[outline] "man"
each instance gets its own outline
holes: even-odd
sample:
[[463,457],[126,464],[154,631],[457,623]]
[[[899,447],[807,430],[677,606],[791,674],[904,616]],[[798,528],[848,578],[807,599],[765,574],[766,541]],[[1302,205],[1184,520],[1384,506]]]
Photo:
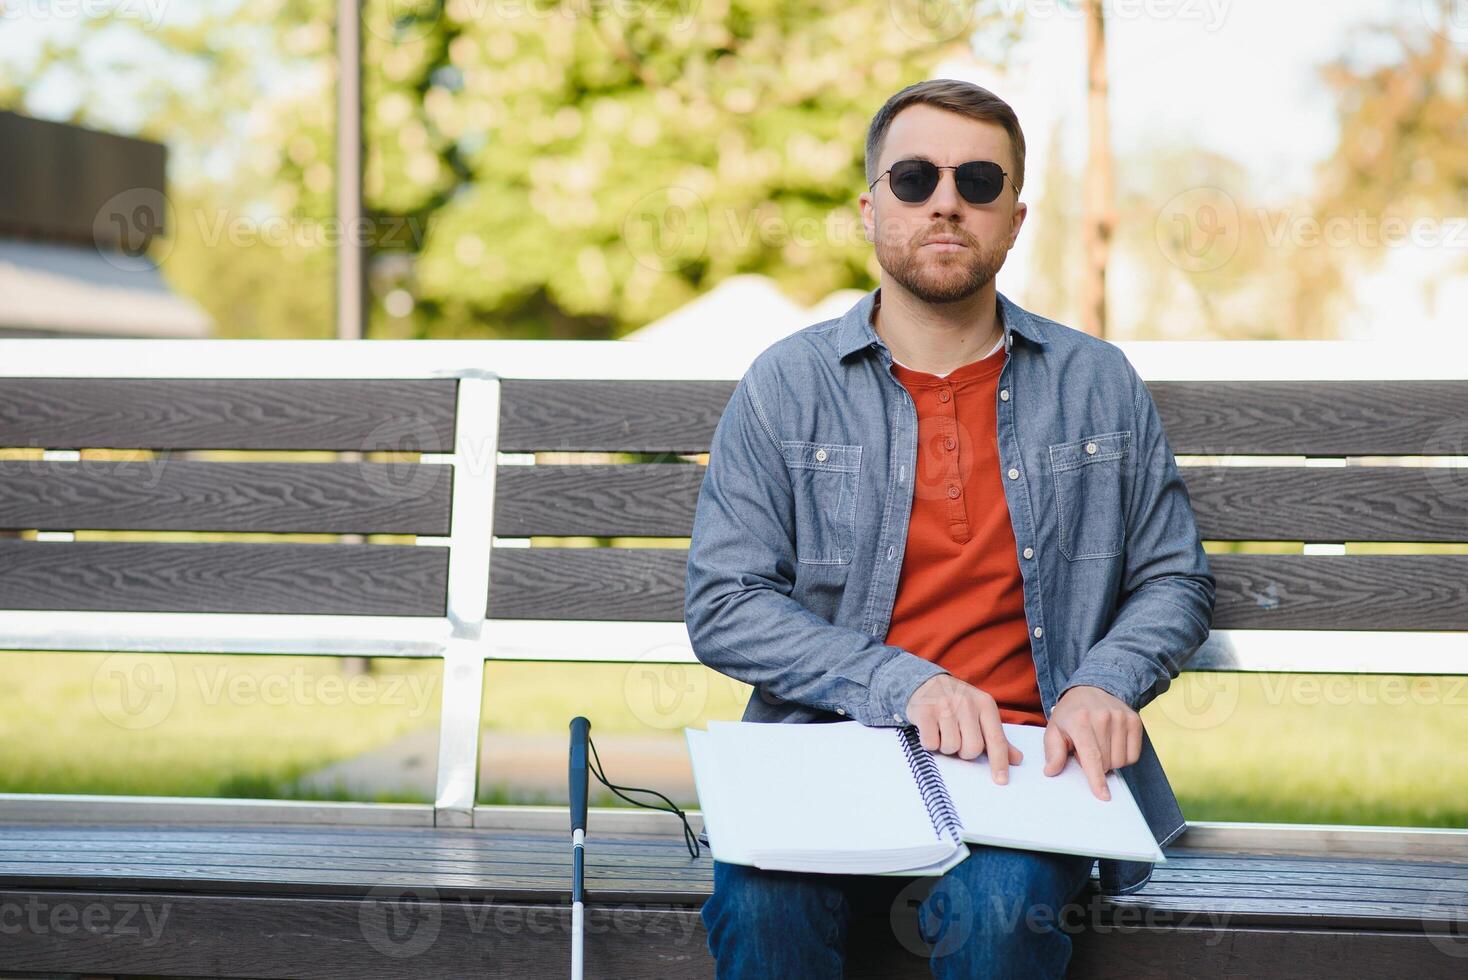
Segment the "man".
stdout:
[[[1148,390],[1118,347],[1025,311],[997,291],[994,278],[1023,226],[1024,138],[1013,110],[993,94],[969,83],[939,79],[907,87],[874,116],[865,146],[868,189],[858,200],[881,270],[880,285],[840,318],[813,325],[767,348],[744,374],[718,424],[697,506],[688,564],[684,614],[699,660],[755,687],[744,720],[799,723],[853,720],[872,726],[916,725],[926,748],[973,760],[986,752],[992,778],[1003,783],[1010,765],[1038,765],[1055,776],[1073,754],[1097,796],[1106,799],[1105,772],[1125,777],[1160,845],[1168,843],[1186,824],[1137,712],[1164,690],[1209,633],[1215,589],[1188,498]],[[936,882],[917,910],[935,976],[1059,977],[1065,973],[1072,941],[1054,922],[1088,882],[1094,858],[975,845],[970,856]],[[794,874],[715,862],[715,892],[702,911],[720,977],[840,976],[853,911],[878,907],[909,880],[870,876]],[[1136,892],[1150,879],[1152,864],[1100,860],[1100,891],[1112,895]],[[1045,759],[1025,759],[1005,741],[1001,723],[1044,725]]]

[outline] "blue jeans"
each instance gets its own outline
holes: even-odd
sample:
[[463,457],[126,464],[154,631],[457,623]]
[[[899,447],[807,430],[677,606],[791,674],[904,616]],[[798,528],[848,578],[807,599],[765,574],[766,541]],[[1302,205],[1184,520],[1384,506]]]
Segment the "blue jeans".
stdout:
[[[1089,879],[1094,858],[970,844],[971,855],[941,877],[922,878],[771,871],[714,861],[714,893],[703,905],[701,915],[720,978],[840,978],[843,974],[851,922],[892,931],[895,940],[915,954],[927,956],[935,978],[1061,978],[1065,973],[1073,945],[1066,929],[1076,929],[1084,919],[1079,908],[1063,908],[1079,897]],[[916,922],[908,913],[917,908]]]

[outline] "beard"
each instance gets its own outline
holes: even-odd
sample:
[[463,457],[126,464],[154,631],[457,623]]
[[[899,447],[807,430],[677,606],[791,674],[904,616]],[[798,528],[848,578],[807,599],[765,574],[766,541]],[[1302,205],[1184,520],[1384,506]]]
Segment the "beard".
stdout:
[[[958,302],[972,297],[992,281],[1003,264],[1008,253],[1001,241],[987,250],[970,236],[964,235],[966,247],[960,251],[923,253],[921,243],[905,246],[884,246],[880,240],[876,243],[876,255],[880,266],[900,285],[919,300],[933,304]],[[918,240],[930,238],[934,232],[925,231]]]

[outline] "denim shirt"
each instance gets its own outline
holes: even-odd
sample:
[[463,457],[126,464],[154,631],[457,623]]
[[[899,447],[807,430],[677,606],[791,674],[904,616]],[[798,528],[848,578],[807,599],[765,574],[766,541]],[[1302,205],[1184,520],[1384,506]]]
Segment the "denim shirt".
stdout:
[[[943,668],[885,641],[894,605],[914,493],[918,428],[915,404],[891,370],[892,354],[871,325],[881,287],[863,296],[845,315],[807,327],[766,348],[742,376],[716,428],[697,503],[687,566],[684,619],[698,660],[755,688],[743,720],[802,723],[853,719],[870,726],[900,726],[913,691]],[[1187,493],[1148,389],[1118,346],[1028,312],[997,294],[1006,356],[996,395],[999,462],[1022,578],[1035,669],[1045,716],[1070,686],[1095,685],[1138,710],[1162,693],[1209,634],[1216,591]],[[1187,824],[1146,732],[1139,759],[1120,770],[1160,846],[1169,843]],[[1153,863],[1100,859],[1100,891],[1111,896],[1137,891],[1151,878]]]

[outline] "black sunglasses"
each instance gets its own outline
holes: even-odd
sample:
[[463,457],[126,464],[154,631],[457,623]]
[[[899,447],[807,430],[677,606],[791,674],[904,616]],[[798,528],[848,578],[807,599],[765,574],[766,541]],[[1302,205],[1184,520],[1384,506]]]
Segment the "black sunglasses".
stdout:
[[[957,188],[961,196],[972,205],[992,203],[1001,193],[1004,179],[1009,176],[998,163],[990,161],[971,161],[955,166],[939,166],[922,159],[899,160],[869,185],[869,191],[884,176],[890,175],[889,186],[898,200],[912,204],[922,203],[930,197],[938,185],[941,170],[954,170]],[[1017,184],[1014,191],[1019,194]]]

